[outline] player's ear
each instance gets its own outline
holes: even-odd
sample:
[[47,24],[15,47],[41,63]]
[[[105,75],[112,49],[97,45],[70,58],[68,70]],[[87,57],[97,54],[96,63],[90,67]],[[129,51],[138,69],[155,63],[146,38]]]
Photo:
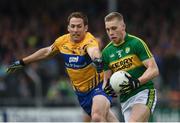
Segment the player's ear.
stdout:
[[88,31],[88,25],[85,25],[85,31]]
[[122,28],[124,32],[126,28],[126,25],[125,24],[121,25],[124,27]]
[[68,24],[67,29],[69,33],[70,31],[70,26]]
[[125,31],[126,27],[126,24],[125,23],[123,25]]

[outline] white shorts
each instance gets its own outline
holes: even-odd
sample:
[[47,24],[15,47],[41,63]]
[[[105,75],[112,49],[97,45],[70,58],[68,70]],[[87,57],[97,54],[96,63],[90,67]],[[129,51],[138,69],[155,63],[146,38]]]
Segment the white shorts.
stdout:
[[123,112],[125,122],[127,122],[129,118],[132,108],[133,105],[136,104],[144,104],[149,107],[149,108],[151,111],[151,113],[153,113],[157,100],[157,98],[156,89],[146,89],[142,91],[133,96],[123,103],[121,103],[122,110],[122,114]]

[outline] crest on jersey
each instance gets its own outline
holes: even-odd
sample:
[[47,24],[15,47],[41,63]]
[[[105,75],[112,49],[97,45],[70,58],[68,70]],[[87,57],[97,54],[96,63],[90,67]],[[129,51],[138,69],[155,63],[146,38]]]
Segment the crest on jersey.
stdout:
[[108,57],[112,58],[115,57],[115,56],[116,55],[112,54]]
[[129,53],[130,51],[130,47],[126,47],[125,50],[126,53]]
[[74,57],[69,57],[69,63],[74,62],[76,62],[77,64],[79,57],[77,56],[72,56]]

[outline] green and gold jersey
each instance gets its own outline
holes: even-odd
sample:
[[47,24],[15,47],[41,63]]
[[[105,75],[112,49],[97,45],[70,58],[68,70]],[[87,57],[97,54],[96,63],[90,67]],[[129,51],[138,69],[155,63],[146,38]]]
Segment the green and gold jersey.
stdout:
[[[152,55],[149,49],[143,40],[139,39],[139,38],[129,34],[126,34],[124,42],[118,45],[113,44],[113,42],[110,42],[104,49],[102,53],[102,57],[104,62],[104,71],[108,70],[112,70],[112,72],[115,72],[121,70],[127,71],[132,77],[137,78],[138,78],[145,72],[146,68],[142,63],[143,61],[152,57]],[[150,89],[154,88],[152,81],[148,81],[148,82],[142,85],[138,88],[126,95],[121,95],[120,97],[120,101],[123,102],[130,98],[132,96],[145,89]]]

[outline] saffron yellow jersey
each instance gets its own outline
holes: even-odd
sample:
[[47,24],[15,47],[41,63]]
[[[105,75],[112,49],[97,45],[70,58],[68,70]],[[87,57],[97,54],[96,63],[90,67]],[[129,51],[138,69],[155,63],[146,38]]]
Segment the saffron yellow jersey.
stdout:
[[98,47],[98,42],[95,38],[91,33],[87,32],[84,39],[81,42],[77,43],[71,41],[70,34],[66,34],[56,39],[54,43],[53,44],[53,51],[59,51],[63,56],[65,64],[66,69],[69,76],[74,89],[75,90],[79,92],[87,92],[89,91],[98,85],[103,79],[103,75],[102,73],[100,74],[97,73],[96,70],[92,64],[92,61],[90,57],[87,52],[87,48],[90,47]]

